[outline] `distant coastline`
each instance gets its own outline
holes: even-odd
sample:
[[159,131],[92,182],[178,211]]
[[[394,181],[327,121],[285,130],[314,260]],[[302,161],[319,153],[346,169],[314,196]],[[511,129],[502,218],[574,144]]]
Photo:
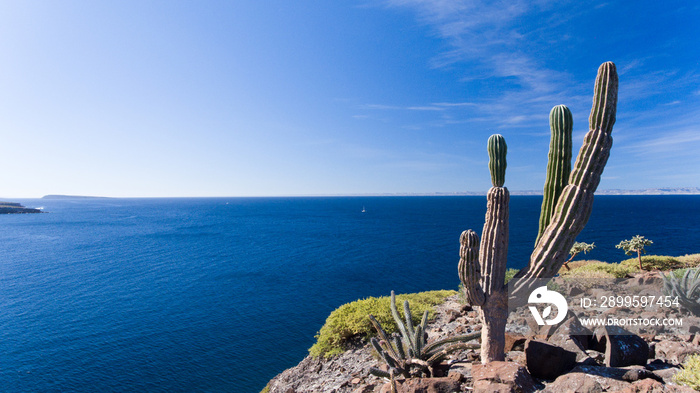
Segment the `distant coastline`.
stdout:
[[[700,187],[686,187],[682,188],[655,188],[631,190],[627,189],[615,189],[597,190],[595,195],[690,195],[700,195]],[[297,195],[289,195],[292,196],[307,197],[320,196],[347,196],[351,197],[360,196],[484,196],[488,193],[485,191],[463,191],[461,192],[437,192],[415,193],[405,192],[407,193],[368,193],[346,194],[319,194]],[[540,196],[543,194],[542,190],[510,190],[510,194],[514,196]]]
[[42,199],[107,199],[110,197],[92,196],[91,196],[69,195],[49,194],[51,195],[46,195],[41,198]]
[[38,213],[42,213],[42,210],[33,208],[28,208],[24,206],[19,203],[11,202],[0,201],[0,214],[25,214]]

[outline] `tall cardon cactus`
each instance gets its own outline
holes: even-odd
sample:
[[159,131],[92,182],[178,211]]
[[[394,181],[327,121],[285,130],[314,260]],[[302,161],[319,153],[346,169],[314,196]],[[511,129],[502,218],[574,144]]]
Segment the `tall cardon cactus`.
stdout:
[[482,358],[495,358],[492,360],[503,360],[505,341],[505,327],[507,316],[507,293],[504,283],[507,259],[509,206],[509,191],[504,185],[505,181],[506,159],[507,147],[503,136],[496,134],[489,138],[487,146],[492,183],[487,195],[487,210],[480,243],[478,247],[478,237],[472,230],[462,232],[459,269],[459,274],[470,302],[481,307],[482,331]]
[[505,175],[505,142],[500,135],[491,136],[488,145],[490,161],[489,165],[493,186],[487,194],[487,212],[477,262],[475,250],[478,238],[472,230],[463,232],[461,238],[459,274],[470,303],[481,306],[482,328],[482,342],[481,359],[483,363],[500,360],[504,360],[505,328],[509,304],[516,306],[524,304],[538,279],[553,277],[562,266],[576,238],[587,222],[591,212],[594,193],[598,185],[612,145],[611,133],[616,114],[618,79],[615,66],[611,61],[600,65],[594,88],[593,104],[589,121],[590,125],[572,172],[568,173],[567,164],[571,156],[571,114],[565,106],[556,106],[550,115],[552,137],[542,209],[540,233],[528,265],[517,274],[515,283],[509,298],[504,281],[508,240],[508,214],[509,194],[503,183]]

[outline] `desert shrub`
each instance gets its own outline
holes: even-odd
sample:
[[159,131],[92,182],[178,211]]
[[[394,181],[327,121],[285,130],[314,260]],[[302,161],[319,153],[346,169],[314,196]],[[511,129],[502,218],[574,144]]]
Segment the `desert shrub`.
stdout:
[[[650,255],[646,256],[642,256],[642,265],[643,269],[648,271],[653,270],[658,270],[667,271],[687,267],[686,264],[675,257],[669,256]],[[620,265],[638,267],[638,258],[632,258],[620,262]]]
[[[375,335],[374,330],[368,316],[371,313],[389,334],[398,330],[390,311],[390,296],[370,297],[342,305],[331,313],[315,337],[317,341],[309,350],[311,356],[316,357],[322,356],[329,357],[345,352],[345,344],[348,339],[357,336],[369,337]],[[416,324],[420,322],[420,318],[425,310],[428,310],[430,320],[434,317],[434,306],[441,303],[448,297],[457,293],[450,290],[441,290],[399,295],[396,296],[398,303],[408,300],[413,311],[413,319]]]
[[581,260],[577,261],[572,261],[568,263],[569,270],[567,267],[563,266],[560,269],[558,273],[560,275],[564,275],[568,274],[576,269],[589,264],[598,263],[604,263],[604,262],[597,260]]
[[700,391],[700,354],[696,354],[688,357],[685,361],[683,365],[683,370],[676,374],[673,378],[674,382],[681,384],[686,385],[696,390],[696,391]]
[[638,267],[634,265],[630,266],[619,264],[600,262],[596,261],[580,265],[579,267],[574,267],[569,271],[561,270],[560,273],[562,276],[569,277],[592,278],[621,278],[632,272],[638,271]]
[[517,274],[519,270],[517,269],[509,268],[511,269],[507,269],[505,273],[505,280],[504,280],[506,284]]
[[682,263],[687,267],[696,267],[700,266],[700,254],[690,254],[682,256],[676,257],[677,260]]

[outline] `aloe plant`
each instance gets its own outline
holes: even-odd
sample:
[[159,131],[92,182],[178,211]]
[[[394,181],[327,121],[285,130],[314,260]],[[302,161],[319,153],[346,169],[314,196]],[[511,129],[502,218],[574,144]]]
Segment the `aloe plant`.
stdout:
[[479,347],[475,344],[468,344],[467,342],[478,338],[480,333],[456,336],[427,343],[426,336],[426,331],[428,315],[428,311],[424,312],[420,324],[414,327],[408,301],[404,301],[404,312],[405,322],[401,317],[397,309],[395,295],[392,290],[391,295],[391,313],[399,329],[400,335],[389,336],[372,314],[369,318],[378,335],[370,340],[373,347],[389,367],[389,372],[374,367],[370,368],[370,373],[376,376],[389,379],[393,381],[395,376],[402,375],[408,377],[434,376],[434,366],[439,364],[444,358],[455,351]]
[[663,290],[665,295],[674,297],[678,297],[679,303],[695,315],[700,316],[700,268],[686,270],[682,277],[679,278],[670,272],[668,276],[662,273],[663,283]]

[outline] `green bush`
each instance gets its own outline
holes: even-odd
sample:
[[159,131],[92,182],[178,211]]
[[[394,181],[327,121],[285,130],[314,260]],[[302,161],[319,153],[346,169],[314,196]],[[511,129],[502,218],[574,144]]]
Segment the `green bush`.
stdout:
[[[642,266],[645,271],[656,270],[667,271],[687,267],[686,264],[675,257],[669,256],[650,255],[646,256],[642,256]],[[620,265],[627,266],[633,266],[638,268],[638,258],[632,258],[620,262]]]
[[504,280],[506,284],[517,274],[519,270],[518,269],[510,268],[505,272],[505,280]]
[[[346,304],[339,307],[330,314],[325,323],[315,337],[317,341],[309,350],[310,355],[314,357],[324,356],[329,357],[340,354],[345,351],[345,344],[348,339],[357,336],[370,337],[376,334],[367,315],[373,314],[377,320],[389,335],[398,329],[391,314],[390,307],[390,296],[383,297],[371,297]],[[428,310],[430,318],[434,318],[434,306],[441,303],[448,297],[457,293],[450,290],[441,290],[399,295],[395,296],[399,305],[408,299],[411,308],[414,321],[417,325],[424,311]]]
[[683,365],[683,370],[676,374],[673,379],[675,383],[686,385],[696,390],[696,391],[700,391],[700,355],[696,354],[688,357],[685,361]]
[[690,254],[688,255],[680,256],[676,258],[679,262],[683,263],[686,267],[699,267],[700,265],[700,254]]
[[626,276],[627,274],[638,271],[638,267],[634,265],[629,266],[620,264],[608,263],[595,261],[572,267],[571,271],[560,270],[560,275],[567,277],[594,278],[621,278]]

